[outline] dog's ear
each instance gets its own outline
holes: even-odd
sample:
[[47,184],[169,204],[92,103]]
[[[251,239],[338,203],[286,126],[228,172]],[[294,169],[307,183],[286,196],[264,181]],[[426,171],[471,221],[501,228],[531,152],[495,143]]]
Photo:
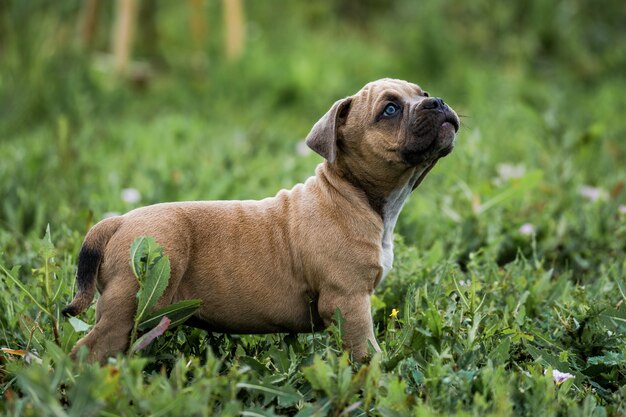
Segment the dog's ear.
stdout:
[[328,112],[314,125],[306,139],[306,143],[310,148],[323,157],[330,163],[335,163],[337,152],[338,127],[346,120],[353,98],[349,97],[336,101]]

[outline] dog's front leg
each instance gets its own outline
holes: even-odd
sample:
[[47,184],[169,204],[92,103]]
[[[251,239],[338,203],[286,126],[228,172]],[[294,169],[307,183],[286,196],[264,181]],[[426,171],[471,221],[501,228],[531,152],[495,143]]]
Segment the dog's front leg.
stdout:
[[368,355],[368,340],[377,352],[380,352],[380,348],[374,336],[370,302],[370,294],[366,293],[357,295],[346,293],[325,292],[320,294],[318,302],[318,311],[326,326],[331,324],[336,311],[338,308],[345,321],[342,327],[342,334],[345,347],[351,351],[354,359],[361,361]]

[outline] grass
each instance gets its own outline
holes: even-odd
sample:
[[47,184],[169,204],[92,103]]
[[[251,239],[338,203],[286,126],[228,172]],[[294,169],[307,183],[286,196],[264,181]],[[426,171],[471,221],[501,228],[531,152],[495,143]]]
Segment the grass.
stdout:
[[[373,5],[356,8],[365,15],[354,19],[337,17],[337,10],[354,10],[347,0],[339,2],[246,4],[250,35],[245,54],[239,62],[224,62],[217,30],[197,62],[186,45],[185,8],[161,3],[157,21],[164,32],[160,42],[155,76],[147,89],[138,89],[102,70],[94,57],[76,46],[73,35],[78,2],[54,9],[43,2],[11,2],[1,9],[0,118],[0,346],[21,352],[0,354],[0,413],[7,415],[229,415],[538,416],[616,416],[626,414],[626,200],[625,95],[626,45],[619,1],[601,9],[590,2],[549,3],[538,1],[499,6],[480,1],[452,8],[450,2],[400,2],[386,10]],[[352,363],[341,348],[339,327],[318,334],[246,336],[211,334],[182,326],[166,333],[138,353],[113,359],[103,366],[68,360],[67,352],[95,319],[94,306],[72,323],[59,315],[73,295],[77,251],[89,226],[109,212],[122,212],[147,204],[175,200],[265,198],[308,178],[320,158],[298,150],[308,130],[336,99],[354,93],[364,82],[386,76],[410,79],[444,99],[464,116],[455,152],[441,161],[404,207],[397,226],[395,267],[372,299],[376,334],[383,351],[363,365]],[[219,28],[220,4],[206,4],[210,27]],[[140,201],[124,201],[122,191],[128,187],[139,191]],[[569,372],[576,377],[557,385],[551,371]],[[100,49],[106,44],[106,33],[100,33]]]

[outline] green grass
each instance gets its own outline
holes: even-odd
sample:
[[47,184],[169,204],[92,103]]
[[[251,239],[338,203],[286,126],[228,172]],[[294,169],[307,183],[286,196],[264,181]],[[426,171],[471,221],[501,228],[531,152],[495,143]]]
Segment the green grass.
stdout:
[[[349,1],[246,3],[250,37],[242,60],[230,64],[222,58],[219,2],[206,2],[211,37],[202,57],[193,58],[185,25],[187,9],[162,1],[157,20],[162,33],[156,57],[138,48],[139,55],[154,62],[155,74],[147,89],[138,89],[102,70],[94,57],[77,47],[74,35],[79,1],[57,8],[35,0],[8,2],[0,12],[0,347],[29,351],[29,358],[0,353],[0,413],[7,415],[258,415],[509,416],[616,416],[626,414],[626,126],[623,115],[626,104],[626,35],[621,2],[609,2],[602,9],[590,1],[502,3],[479,1],[463,6],[450,1],[398,2],[390,7]],[[412,80],[452,105],[464,117],[455,152],[440,162],[402,210],[397,228],[395,267],[375,294],[373,308],[377,337],[384,352],[365,364],[354,364],[342,353],[339,328],[311,335],[231,336],[178,327],[133,356],[121,356],[104,366],[70,361],[67,353],[85,330],[60,316],[60,310],[73,296],[77,252],[87,229],[108,212],[124,212],[141,205],[176,200],[265,198],[308,178],[321,158],[298,152],[298,144],[334,100],[357,91],[366,81],[387,76]],[[125,187],[140,191],[140,202],[128,204],[120,196]],[[556,385],[551,370],[573,373],[576,378]],[[106,47],[107,13],[96,46]],[[94,306],[79,318],[89,325],[95,321]],[[598,198],[590,199],[584,187],[592,187]],[[350,11],[354,18],[338,17],[337,11]]]

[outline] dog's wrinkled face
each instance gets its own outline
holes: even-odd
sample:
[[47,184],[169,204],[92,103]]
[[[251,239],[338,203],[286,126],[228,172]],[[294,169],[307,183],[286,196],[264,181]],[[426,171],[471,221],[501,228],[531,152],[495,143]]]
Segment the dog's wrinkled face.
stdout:
[[340,169],[354,174],[361,180],[371,184],[385,182],[391,183],[409,169],[415,167],[432,165],[440,158],[450,153],[454,145],[455,136],[460,124],[457,114],[439,98],[432,97],[417,85],[405,81],[392,79],[382,79],[368,84],[353,96],[337,101],[327,113],[313,128],[307,139],[307,144],[314,150]]
[[455,112],[439,98],[432,97],[418,86],[404,81],[385,79],[368,84],[352,98],[346,99],[352,101],[343,126],[339,128],[339,143],[345,138],[359,137],[362,143],[359,145],[389,162],[415,166],[427,161],[433,161],[450,153],[454,145],[455,135],[459,128],[459,119]]
[[387,78],[369,83],[353,96],[337,101],[331,108],[313,127],[306,140],[309,147],[322,156],[337,170],[361,187],[384,197],[401,183],[405,183],[416,171],[427,172],[438,159],[450,153],[454,145],[454,139],[459,127],[459,119],[456,113],[439,98],[432,97],[418,86],[409,82]]

